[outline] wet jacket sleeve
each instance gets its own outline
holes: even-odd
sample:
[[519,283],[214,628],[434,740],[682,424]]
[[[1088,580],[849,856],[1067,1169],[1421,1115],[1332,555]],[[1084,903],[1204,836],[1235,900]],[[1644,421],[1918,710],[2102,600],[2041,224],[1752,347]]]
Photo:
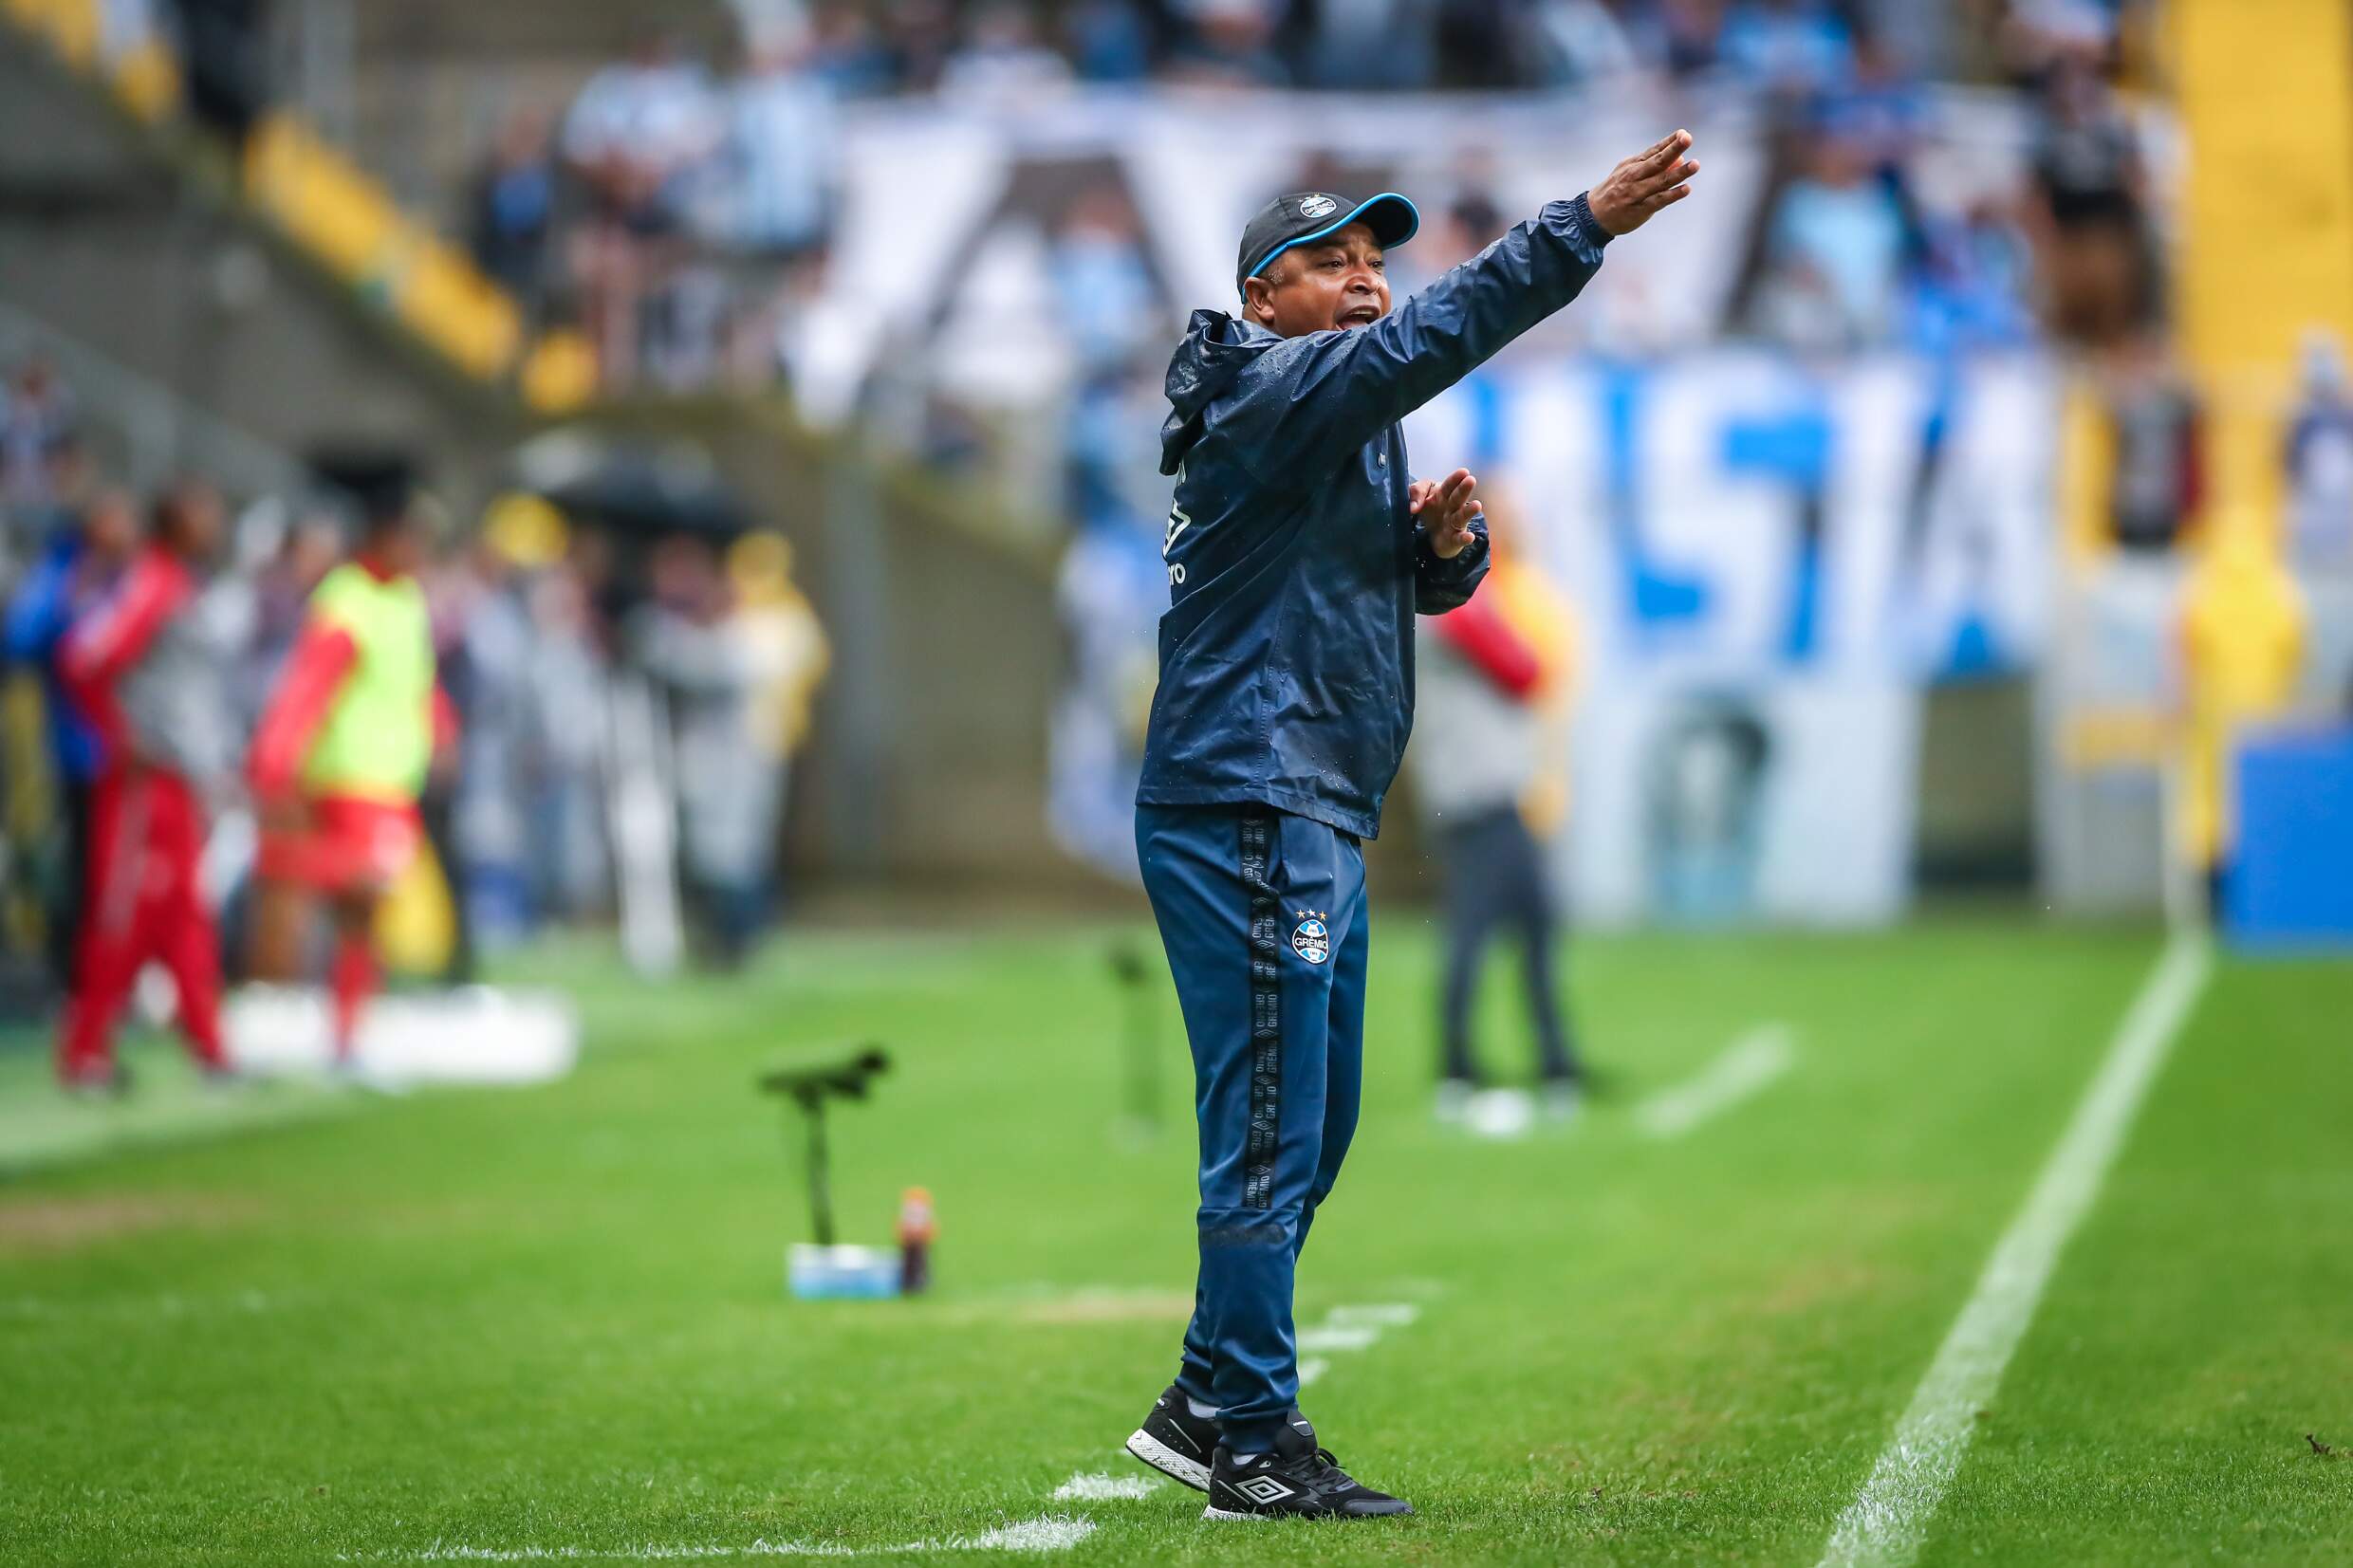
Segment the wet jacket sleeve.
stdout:
[[1425,530],[1417,525],[1415,531],[1415,610],[1419,615],[1440,616],[1468,602],[1490,566],[1490,544],[1484,525],[1475,521],[1472,524],[1473,540],[1451,560],[1438,558],[1430,545]]
[[1573,301],[1601,267],[1606,236],[1583,195],[1547,205],[1538,216],[1515,227],[1477,257],[1459,265],[1370,327],[1313,334],[1267,355],[1254,369],[1287,404],[1266,450],[1286,453],[1286,469],[1300,474],[1318,473],[1439,394],[1536,323]]

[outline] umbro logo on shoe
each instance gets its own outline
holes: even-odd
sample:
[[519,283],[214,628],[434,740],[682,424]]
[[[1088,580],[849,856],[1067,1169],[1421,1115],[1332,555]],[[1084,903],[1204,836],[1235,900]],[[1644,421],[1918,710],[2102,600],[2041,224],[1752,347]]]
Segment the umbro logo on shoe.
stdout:
[[1259,1476],[1232,1484],[1231,1489],[1259,1504],[1269,1504],[1293,1495],[1296,1489],[1270,1476]]

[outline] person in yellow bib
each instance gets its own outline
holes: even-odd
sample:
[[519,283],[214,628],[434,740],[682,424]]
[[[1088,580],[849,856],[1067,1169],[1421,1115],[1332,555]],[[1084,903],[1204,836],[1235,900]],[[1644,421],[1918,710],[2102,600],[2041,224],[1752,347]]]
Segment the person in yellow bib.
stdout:
[[423,830],[417,804],[436,750],[454,735],[454,718],[438,687],[426,598],[417,578],[426,542],[403,497],[371,509],[356,557],[328,574],[310,598],[305,624],[257,728],[248,769],[264,825],[257,870],[264,884],[324,899],[335,922],[336,943],[330,972],[334,1048],[339,1064],[351,1065],[361,1011],[377,982],[372,933],[378,904],[417,855]]

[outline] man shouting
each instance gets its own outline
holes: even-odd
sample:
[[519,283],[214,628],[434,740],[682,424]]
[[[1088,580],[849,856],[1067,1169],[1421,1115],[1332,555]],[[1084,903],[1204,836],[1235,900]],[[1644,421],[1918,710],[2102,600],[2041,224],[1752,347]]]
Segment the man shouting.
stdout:
[[1473,475],[1410,481],[1399,421],[1576,295],[1601,267],[1604,245],[1689,194],[1691,136],[1679,131],[1620,165],[1591,192],[1553,204],[1392,312],[1382,256],[1417,232],[1416,208],[1394,193],[1355,204],[1323,192],[1280,196],[1247,225],[1236,267],[1242,315],[1197,310],[1167,374],[1162,468],[1178,481],[1164,546],[1172,605],[1159,623],[1159,669],[1138,798],[1137,839],[1143,876],[1179,995],[1195,1063],[1199,1137],[1198,1282],[1177,1376],[1127,1446],[1141,1461],[1211,1496],[1204,1517],[1390,1515],[1412,1510],[1342,1472],[1296,1409],[1293,1270],[1319,1205],[1331,1190],[1357,1122],[1369,931],[1361,840],[1374,836],[1414,718],[1413,618],[1465,603],[1486,570],[1488,548]]

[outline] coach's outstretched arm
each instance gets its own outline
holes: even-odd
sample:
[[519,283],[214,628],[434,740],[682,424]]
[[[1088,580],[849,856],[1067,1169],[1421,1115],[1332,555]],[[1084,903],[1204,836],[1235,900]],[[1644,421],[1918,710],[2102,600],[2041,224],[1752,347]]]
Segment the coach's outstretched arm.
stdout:
[[1654,213],[1686,196],[1698,163],[1683,158],[1693,138],[1681,130],[1621,163],[1598,186],[1571,200],[1555,202],[1368,326],[1302,337],[1268,354],[1265,369],[1289,381],[1290,400],[1279,426],[1281,441],[1306,458],[1291,469],[1303,482],[1318,482],[1325,469],[1447,388],[1543,319],[1570,303],[1598,270],[1606,241],[1637,229]]

